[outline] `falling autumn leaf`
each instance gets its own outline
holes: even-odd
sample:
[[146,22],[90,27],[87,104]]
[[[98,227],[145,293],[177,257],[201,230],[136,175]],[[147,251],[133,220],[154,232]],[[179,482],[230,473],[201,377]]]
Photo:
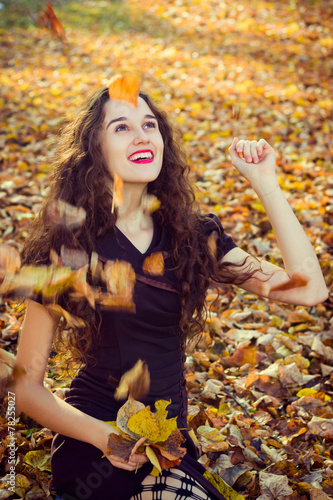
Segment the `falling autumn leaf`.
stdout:
[[20,377],[26,373],[25,368],[21,367],[16,364],[16,357],[12,353],[8,352],[1,348],[0,349],[0,394],[3,398],[5,396],[5,392],[9,390],[10,387],[14,386],[16,382]]
[[144,213],[149,214],[151,214],[156,211],[160,208],[161,203],[155,195],[149,194],[144,194],[141,201],[141,207]]
[[216,233],[214,230],[213,232],[208,238],[208,248],[213,258],[216,258],[217,252]]
[[117,75],[112,78],[109,85],[109,95],[111,99],[116,100],[123,101],[132,105],[137,108],[138,104],[138,99],[141,83],[141,79],[136,75],[131,73],[127,73],[124,75]]
[[59,305],[57,304],[49,304],[47,307],[49,310],[57,314],[61,317],[62,316],[65,320],[68,326],[72,328],[80,328],[85,326],[85,325],[84,321],[80,318],[76,317],[69,313]]
[[13,248],[6,244],[0,244],[0,277],[6,274],[15,274],[19,270],[20,266],[20,259],[19,254],[15,248]]
[[89,264],[89,260],[88,256],[85,251],[75,249],[71,249],[67,248],[62,244],[60,255],[61,259],[61,266],[69,267],[74,270],[80,269]]
[[100,279],[103,271],[103,267],[101,261],[100,263],[98,255],[95,251],[91,253],[90,262],[90,270],[93,283],[94,283]]
[[136,279],[134,270],[130,263],[126,261],[114,260],[116,261],[107,261],[104,270],[104,276],[108,291],[117,296],[127,299],[131,299],[133,294],[134,287]]
[[46,28],[50,30],[58,36],[62,41],[67,42],[66,34],[64,28],[58,19],[53,9],[52,3],[48,0],[45,10],[39,14],[35,20],[31,15],[33,21],[40,26]]
[[159,276],[164,274],[164,260],[163,253],[161,252],[156,252],[146,257],[143,263],[142,268],[145,274],[149,274],[153,276]]
[[140,359],[139,359],[132,369],[128,371],[123,375],[117,388],[115,394],[115,399],[126,399],[130,395],[133,399],[138,400],[142,398],[148,394],[150,386],[150,376],[147,364]]
[[77,207],[69,204],[61,200],[52,200],[47,206],[46,213],[49,221],[56,225],[65,226],[72,229],[79,227],[84,223],[86,216],[85,210],[81,207]]
[[287,290],[305,286],[308,284],[309,280],[308,278],[304,276],[300,273],[295,273],[290,277],[289,281],[283,283],[275,286],[270,289],[270,292],[281,291],[285,291]]
[[114,208],[122,205],[123,201],[123,181],[121,177],[115,172],[113,174],[114,179],[113,192],[112,206],[111,210],[112,214],[114,212]]

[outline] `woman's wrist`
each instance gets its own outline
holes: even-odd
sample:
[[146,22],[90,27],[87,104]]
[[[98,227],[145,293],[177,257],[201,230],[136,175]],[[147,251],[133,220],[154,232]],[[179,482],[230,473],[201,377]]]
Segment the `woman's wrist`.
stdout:
[[279,185],[277,178],[276,177],[268,180],[263,179],[259,181],[251,183],[251,185],[254,190],[259,198],[263,198],[273,193],[278,190],[280,186]]
[[95,446],[99,449],[104,453],[106,452],[108,442],[108,438],[109,434],[113,433],[117,433],[117,432],[111,425],[106,422],[102,421],[98,421],[98,426],[96,427],[96,431],[93,438],[92,443]]
[[260,198],[263,198],[273,193],[280,187],[278,183],[279,182],[277,182],[274,188],[269,191],[266,193],[259,193],[259,194],[257,193]]

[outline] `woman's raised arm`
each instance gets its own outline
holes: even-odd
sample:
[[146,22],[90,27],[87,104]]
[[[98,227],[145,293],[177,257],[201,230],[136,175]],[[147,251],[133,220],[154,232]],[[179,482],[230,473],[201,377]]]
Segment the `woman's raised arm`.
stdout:
[[[326,286],[316,254],[305,233],[280,188],[275,173],[276,164],[274,150],[265,140],[255,141],[240,141],[235,137],[229,151],[234,166],[251,184],[264,207],[276,236],[278,246],[281,252],[285,269],[276,266],[264,260],[261,263],[261,269],[253,277],[242,284],[242,288],[262,296],[287,303],[310,306],[326,301],[328,294]],[[224,257],[224,261],[233,262],[241,262],[248,256],[247,265],[252,259],[257,266],[254,258],[239,248],[234,248]],[[294,275],[294,279],[291,283],[290,280]],[[290,282],[290,287],[286,283]]]

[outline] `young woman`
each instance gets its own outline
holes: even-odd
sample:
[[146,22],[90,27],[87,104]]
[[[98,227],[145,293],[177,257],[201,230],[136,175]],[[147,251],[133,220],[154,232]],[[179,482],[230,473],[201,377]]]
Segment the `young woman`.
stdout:
[[[16,383],[17,406],[24,412],[55,433],[52,448],[52,471],[55,487],[63,499],[122,500],[192,498],[196,499],[223,498],[202,476],[204,469],[196,460],[195,447],[187,432],[187,402],[184,365],[186,340],[197,332],[203,316],[205,294],[211,280],[239,284],[248,291],[283,302],[308,306],[318,304],[327,298],[326,286],[314,251],[279,187],[275,173],[275,152],[265,140],[249,141],[234,139],[229,150],[233,165],[251,184],[260,199],[275,232],[284,263],[285,270],[265,261],[260,262],[236,246],[232,239],[225,234],[218,217],[201,215],[195,207],[193,194],[187,177],[188,167],[183,153],[173,138],[173,132],[165,114],[145,94],[139,93],[138,108],[124,102],[111,100],[106,88],[95,93],[63,133],[50,189],[39,217],[34,221],[22,253],[22,264],[48,264],[50,248],[60,254],[61,247],[84,250],[89,256],[94,250],[103,262],[116,259],[130,262],[136,274],[134,297],[136,312],[94,309],[85,301],[75,301],[65,294],[59,300],[67,310],[85,320],[85,326],[71,330],[48,311],[41,301],[28,300],[26,314],[18,346],[17,363],[27,371]],[[135,453],[127,463],[118,456],[104,457],[111,428],[105,421],[114,420],[123,401],[115,401],[114,393],[122,374],[134,366],[139,358],[147,362],[151,378],[150,392],[142,401],[152,407],[157,399],[170,399],[168,418],[177,416],[178,426],[185,435],[187,452],[180,465],[163,472],[157,478],[149,474],[152,467],[145,454]],[[63,401],[43,387],[43,378],[54,338],[65,342],[74,359],[83,363]],[[70,230],[50,223],[47,209],[51,200],[61,200],[86,210],[86,218],[81,226]],[[142,269],[143,259],[155,252],[163,252],[165,271],[162,276],[148,276]],[[142,199],[147,193],[157,196],[161,207],[153,215],[142,210]],[[117,208],[113,207],[113,180],[116,174],[123,179],[123,202]],[[294,275],[302,275],[302,286],[282,287]],[[216,252],[211,249],[211,234],[216,242]]]

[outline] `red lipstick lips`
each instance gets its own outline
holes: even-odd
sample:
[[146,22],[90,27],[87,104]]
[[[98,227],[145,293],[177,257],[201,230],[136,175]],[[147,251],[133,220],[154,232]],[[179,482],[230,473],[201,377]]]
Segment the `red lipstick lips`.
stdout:
[[134,153],[128,157],[128,161],[129,160],[136,163],[149,163],[153,161],[154,159],[154,155],[152,151],[150,150],[139,150]]

